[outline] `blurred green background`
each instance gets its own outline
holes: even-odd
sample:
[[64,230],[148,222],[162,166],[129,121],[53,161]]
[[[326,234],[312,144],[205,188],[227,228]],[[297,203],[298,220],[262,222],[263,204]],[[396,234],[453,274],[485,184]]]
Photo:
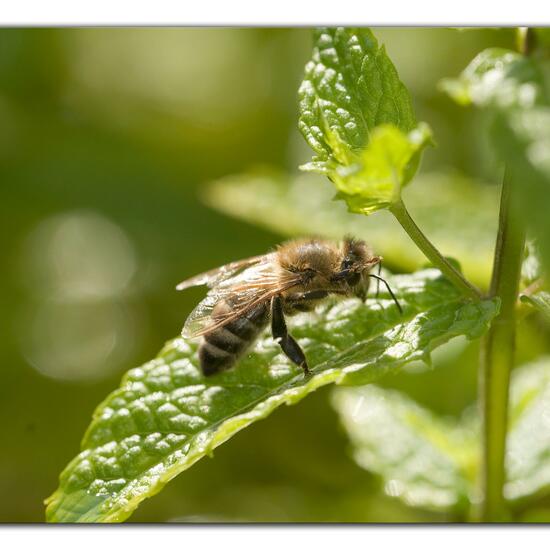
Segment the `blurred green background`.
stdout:
[[[311,47],[310,29],[179,29],[84,29],[0,29],[0,237],[2,241],[0,352],[2,379],[0,387],[0,522],[43,522],[43,499],[56,489],[58,474],[76,453],[95,406],[116,386],[125,371],[153,357],[166,340],[178,334],[187,315],[201,296],[201,289],[176,294],[175,283],[191,275],[232,260],[262,253],[282,240],[281,235],[232,218],[206,206],[199,197],[209,181],[264,165],[292,173],[311,156],[297,129],[297,90]],[[295,407],[285,408],[242,433],[171,483],[161,494],[143,503],[131,521],[437,521],[456,518],[410,508],[386,495],[378,479],[358,467],[349,456],[349,446],[330,404],[330,390],[324,388]],[[487,46],[513,47],[513,30],[375,29],[412,94],[419,120],[426,120],[433,128],[438,147],[427,152],[421,172],[464,174],[495,184],[495,166],[487,149],[480,113],[458,108],[435,87],[441,77],[457,75],[478,51]],[[442,415],[458,415],[476,396],[476,344],[453,342],[434,357],[435,369],[416,367],[386,381]]]

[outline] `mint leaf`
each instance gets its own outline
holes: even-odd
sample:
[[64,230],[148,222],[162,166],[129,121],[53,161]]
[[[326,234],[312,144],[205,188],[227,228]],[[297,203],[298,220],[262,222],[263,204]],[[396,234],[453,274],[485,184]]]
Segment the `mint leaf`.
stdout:
[[[384,213],[367,217],[349,216],[343,203],[330,202],[334,189],[329,182],[317,176],[303,175],[292,177],[274,170],[266,170],[229,176],[207,186],[203,192],[203,198],[207,204],[227,214],[268,229],[284,236],[293,237],[311,234],[337,239],[347,232],[368,241],[376,252],[384,256],[384,261],[398,271],[415,271],[426,264],[425,257],[390,215]],[[442,173],[419,174],[414,185],[405,188],[405,197],[408,207],[419,224],[433,240],[435,244],[460,262],[467,277],[482,286],[487,286],[492,269],[495,233],[498,225],[498,188],[454,174]]]
[[505,486],[505,496],[510,499],[522,499],[543,492],[547,493],[550,488],[550,416],[548,412],[548,405],[550,401],[550,357],[544,357],[534,363],[519,368],[513,373],[511,389],[510,420],[506,460],[508,480]]
[[497,301],[465,302],[454,287],[437,270],[431,269],[411,275],[390,277],[389,282],[405,311],[402,317],[387,293],[382,293],[379,303],[371,299],[366,306],[356,299],[323,304],[315,314],[295,318],[289,328],[306,351],[314,375],[305,379],[301,371],[280,354],[278,345],[267,334],[258,341],[253,350],[236,368],[211,378],[203,378],[197,365],[196,344],[177,339],[167,344],[156,359],[128,373],[120,386],[98,408],[82,443],[82,452],[69,464],[60,477],[60,487],[47,501],[46,519],[55,522],[119,522],[130,516],[140,502],[160,491],[166,483],[244,428],[268,415],[280,405],[296,403],[309,393],[326,384],[367,384],[415,359],[427,358],[431,350],[459,334],[474,338],[481,336],[497,312]]
[[[457,420],[440,418],[399,392],[370,386],[362,388],[340,388],[335,391],[334,404],[352,444],[353,455],[358,464],[381,477],[387,493],[403,500],[411,506],[452,511],[456,513],[468,514],[468,508],[479,502],[477,491],[477,479],[479,472],[479,421],[470,408]],[[550,419],[547,406],[550,401],[550,357],[543,357],[536,362],[517,368],[512,375],[506,458],[507,479],[504,489],[505,497],[515,506],[529,498],[545,496],[550,492]]]
[[501,109],[508,109],[512,107],[529,107],[542,100],[544,96],[543,85],[543,76],[538,66],[533,60],[513,51],[499,48],[490,48],[477,55],[457,79],[448,78],[441,81],[440,88],[447,93],[458,103],[464,105],[474,104],[479,107],[489,106]]
[[492,130],[492,138],[499,156],[512,173],[514,183],[522,190],[518,197],[518,207],[529,225],[533,228],[537,237],[541,256],[548,270],[550,266],[550,218],[548,214],[548,206],[550,198],[550,106],[536,106],[528,109],[516,109],[509,112],[500,113],[496,116]]
[[517,204],[517,209],[538,234],[541,253],[548,269],[550,265],[550,241],[546,238],[550,231],[550,219],[546,213],[550,192],[550,97],[546,75],[548,70],[536,59],[503,49],[490,49],[479,54],[456,80],[444,80],[441,87],[460,103],[470,103],[488,110],[491,116],[490,133],[497,155],[510,172],[512,180],[519,190]]
[[351,152],[362,149],[368,143],[370,132],[377,126],[390,122],[406,133],[417,126],[409,93],[399,78],[396,70],[386,52],[384,47],[380,47],[373,33],[368,28],[322,28],[315,31],[312,58],[306,65],[304,79],[299,89],[300,109],[299,127],[306,140],[318,156],[313,160],[320,165],[331,163],[347,164],[345,156]]
[[353,457],[360,466],[380,476],[384,483],[385,492],[391,496],[398,497],[410,506],[465,513],[469,510],[470,501],[475,499],[479,451],[477,441],[477,431],[471,420],[461,425],[455,420],[439,418],[401,393],[372,386],[361,388],[342,388],[335,391],[333,402],[352,444]]
[[332,174],[332,180],[340,192],[339,196],[347,202],[350,211],[367,215],[379,209],[387,208],[401,197],[401,188],[410,181],[417,169],[422,151],[431,141],[431,133],[427,125],[423,124],[406,135],[394,125],[386,124],[376,127],[373,131],[369,142],[365,149],[361,152],[358,163],[354,166],[344,168],[339,166]]
[[550,292],[543,290],[539,290],[539,291],[529,295],[525,294],[520,296],[521,301],[530,305],[542,313],[546,320],[550,321]]
[[522,283],[526,286],[532,285],[534,283],[540,283],[543,275],[541,263],[539,247],[535,240],[527,240],[526,245],[526,256],[522,264],[521,277]]
[[370,30],[362,28],[317,29],[315,35],[312,59],[306,66],[304,79],[299,89],[300,107],[299,127],[306,140],[317,154],[302,170],[318,172],[328,176],[340,192],[338,197],[346,200],[351,211],[368,214],[376,210],[386,208],[399,199],[401,188],[412,178],[418,167],[422,150],[431,142],[431,133],[426,124],[417,127],[410,96],[391,61]]

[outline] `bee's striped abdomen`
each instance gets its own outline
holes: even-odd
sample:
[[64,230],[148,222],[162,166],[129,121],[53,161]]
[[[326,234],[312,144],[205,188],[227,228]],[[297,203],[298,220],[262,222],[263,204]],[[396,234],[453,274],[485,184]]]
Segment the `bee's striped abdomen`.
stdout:
[[[208,376],[232,367],[253,343],[266,325],[268,320],[268,303],[263,303],[250,310],[244,315],[205,335],[199,347],[198,354],[201,368],[204,374]],[[229,313],[232,309],[230,304],[226,301],[222,301],[214,308],[212,316],[214,320],[221,315]]]

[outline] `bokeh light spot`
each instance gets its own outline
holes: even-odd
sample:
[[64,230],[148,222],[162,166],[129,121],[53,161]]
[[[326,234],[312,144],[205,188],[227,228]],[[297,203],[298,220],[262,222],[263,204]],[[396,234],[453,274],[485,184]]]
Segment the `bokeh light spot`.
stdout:
[[136,271],[137,261],[132,243],[120,227],[100,214],[90,211],[73,211],[51,217],[40,223],[27,239],[22,254],[22,278],[29,291],[29,298],[21,309],[17,329],[22,354],[35,369],[42,374],[56,379],[77,381],[93,380],[109,376],[113,370],[122,367],[139,340],[136,336],[141,324],[140,314],[128,302],[130,284]]

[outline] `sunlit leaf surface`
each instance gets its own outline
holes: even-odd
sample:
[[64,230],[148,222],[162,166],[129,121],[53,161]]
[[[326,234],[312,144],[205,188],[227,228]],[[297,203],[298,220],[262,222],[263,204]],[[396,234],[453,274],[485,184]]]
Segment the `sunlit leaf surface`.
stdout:
[[491,48],[483,51],[475,57],[457,79],[450,78],[442,80],[440,84],[441,89],[446,92],[457,102],[464,105],[473,104],[477,106],[493,106],[503,110],[515,107],[529,107],[540,101],[542,94],[542,74],[534,60],[527,58],[516,52],[499,48]]
[[368,28],[332,28],[322,28],[315,31],[312,57],[306,66],[304,79],[299,89],[300,107],[299,128],[308,143],[318,155],[314,160],[318,166],[333,162],[346,165],[345,153],[360,149],[368,143],[370,131],[381,124],[390,123],[407,133],[417,125],[409,92],[401,81],[384,47],[380,47],[374,35]]
[[539,249],[535,241],[527,240],[526,245],[526,256],[523,260],[521,274],[521,281],[523,285],[527,287],[535,283],[540,284],[543,276],[543,272],[541,262]]
[[[209,205],[228,214],[275,231],[285,236],[319,235],[339,239],[347,232],[363,238],[373,246],[376,252],[383,255],[385,261],[397,270],[413,271],[426,264],[426,259],[391,215],[381,211],[370,217],[349,216],[344,204],[329,201],[334,193],[331,184],[323,178],[305,175],[294,177],[267,171],[263,173],[230,176],[211,184],[202,194]],[[499,204],[498,189],[456,175],[439,173],[419,175],[414,184],[405,190],[405,198],[410,211],[429,237],[446,255],[459,259],[467,277],[482,287],[487,286],[491,271]]]
[[393,64],[370,30],[365,28],[322,28],[315,32],[312,58],[306,66],[304,79],[299,89],[300,107],[299,127],[307,142],[317,154],[303,169],[324,174],[334,183],[339,192],[338,198],[345,200],[352,212],[366,214],[388,207],[400,198],[401,188],[411,180],[418,167],[423,149],[431,142],[431,132],[425,123],[417,126],[409,92],[401,81]]
[[345,200],[350,212],[368,214],[389,207],[401,197],[401,188],[407,184],[414,175],[419,164],[422,152],[431,141],[431,132],[425,124],[407,134],[393,125],[387,124],[376,127],[372,132],[369,142],[359,155],[356,166],[338,167],[329,175],[339,192],[337,197]]
[[496,117],[493,130],[493,139],[500,157],[507,163],[521,192],[518,203],[526,219],[536,232],[542,259],[547,269],[550,268],[550,219],[548,215],[550,191],[550,103],[543,106],[537,106],[527,109],[515,109],[510,112],[502,112]]
[[301,370],[288,362],[267,334],[258,341],[253,351],[234,370],[206,379],[202,376],[197,364],[195,344],[179,339],[169,342],[156,359],[128,373],[119,388],[98,407],[82,444],[82,451],[67,467],[60,477],[60,488],[48,499],[47,520],[58,522],[114,522],[126,519],[142,500],[160,491],[167,482],[245,427],[265,417],[281,405],[295,403],[317,388],[330,383],[345,384],[367,384],[413,360],[427,358],[431,350],[455,336],[464,335],[473,338],[481,335],[498,310],[496,301],[467,302],[460,298],[455,288],[434,269],[408,275],[391,277],[390,282],[404,310],[401,316],[388,294],[381,294],[379,301],[369,300],[366,306],[355,298],[323,306],[316,313],[295,318],[290,329],[306,351],[314,375],[305,380]]
[[527,303],[534,307],[544,315],[547,320],[550,320],[550,292],[542,290],[529,295],[522,295],[520,298],[522,302]]
[[408,505],[434,509],[466,512],[476,492],[475,483],[478,462],[477,431],[471,422],[460,425],[457,420],[439,418],[401,393],[372,386],[360,388],[341,388],[334,393],[334,404],[352,444],[353,456],[359,465],[382,477],[386,494],[403,499]]
[[505,496],[510,499],[520,499],[550,489],[550,357],[544,357],[534,363],[518,369],[514,373],[511,392],[511,410],[506,461],[508,474],[508,481],[505,487]]
[[[478,486],[480,457],[479,440],[479,423],[474,409],[468,409],[461,419],[441,418],[401,393],[372,386],[358,388],[340,388],[335,391],[333,400],[343,425],[351,441],[353,457],[359,465],[381,477],[387,494],[401,499],[410,505],[431,509],[452,510],[468,517],[471,513],[469,507],[479,502]],[[550,488],[550,359],[546,357],[534,363],[519,367],[512,375],[510,410],[506,457],[507,479],[504,490],[505,496],[513,506],[527,498],[547,493]]]
[[521,276],[522,283],[525,287],[522,294],[520,292],[520,301],[534,308],[544,316],[550,322],[550,292],[548,292],[544,277],[543,265],[541,263],[539,247],[535,241],[528,241],[526,247],[527,251],[527,255],[523,262]]
[[492,142],[499,158],[505,165],[518,189],[517,204],[527,221],[538,233],[540,249],[547,268],[550,267],[550,245],[547,237],[550,233],[550,219],[548,212],[550,189],[550,92],[548,84],[549,67],[546,62],[503,49],[489,49],[480,53],[461,74],[458,79],[447,79],[442,82],[442,88],[458,102],[464,104],[471,104],[487,109],[491,116],[490,131]]

